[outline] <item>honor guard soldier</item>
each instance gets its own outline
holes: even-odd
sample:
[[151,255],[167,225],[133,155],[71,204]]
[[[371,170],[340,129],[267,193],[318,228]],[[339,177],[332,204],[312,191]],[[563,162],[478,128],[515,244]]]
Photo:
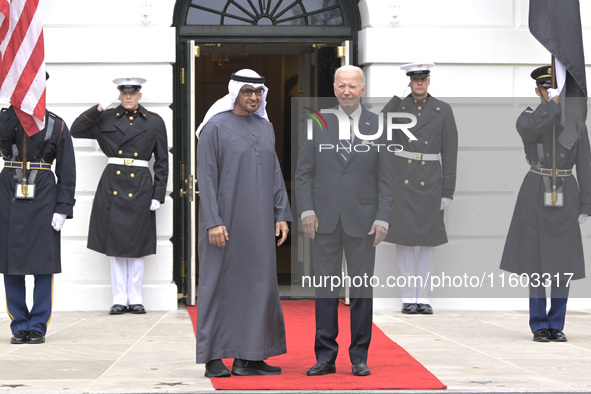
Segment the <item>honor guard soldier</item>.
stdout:
[[[5,163],[0,175],[0,271],[4,275],[7,311],[11,319],[10,326],[13,334],[11,344],[39,344],[44,342],[52,311],[53,275],[61,272],[60,249],[60,232],[66,218],[72,218],[73,214],[76,175],[74,150],[68,127],[60,117],[46,110],[44,129],[30,136],[26,134],[17,116],[16,110],[11,106],[0,113],[0,149]],[[25,275],[34,275],[33,307],[29,310],[26,303]]]
[[[99,104],[92,107],[80,115],[72,125],[71,131],[74,138],[95,139],[109,160],[98,184],[91,214],[87,248],[110,256],[113,302],[110,314],[122,314],[126,312],[141,314],[146,313],[142,299],[142,291],[144,267],[144,257],[156,253],[156,223],[155,212],[165,200],[168,175],[168,152],[167,133],[163,119],[157,114],[146,110],[139,102],[142,96],[141,85],[147,81],[141,78],[121,78],[113,80],[119,91],[120,105],[113,109],[105,109]],[[148,164],[153,155],[153,178]]]
[[[591,156],[587,129],[583,126],[570,149],[563,145],[561,134],[569,132],[560,125],[562,111],[558,90],[551,88],[553,69],[548,65],[534,69],[530,76],[536,81],[535,93],[540,97],[540,103],[535,110],[529,107],[517,118],[516,128],[523,141],[527,162],[531,166],[521,186],[503,252],[500,268],[516,274],[525,274],[530,277],[529,296],[529,322],[534,342],[566,342],[568,337],[563,333],[570,280],[584,278],[584,260],[580,226],[591,212]],[[550,289],[552,296],[550,310],[546,311],[546,286]],[[577,180],[571,169],[576,166]]]
[[[418,140],[413,140],[401,133],[395,133],[395,141],[402,146],[403,150],[395,153],[394,160],[395,181],[394,192],[394,208],[392,213],[391,226],[385,240],[396,244],[396,252],[399,275],[406,278],[406,283],[412,283],[417,277],[417,286],[401,287],[402,313],[409,314],[432,314],[433,310],[430,304],[430,287],[426,282],[434,266],[434,247],[448,242],[444,221],[444,210],[452,201],[455,189],[458,142],[458,134],[452,109],[450,105],[431,96],[428,92],[432,63],[411,63],[401,67],[410,78],[409,86],[412,93],[402,99],[395,97],[382,109],[382,113],[395,112],[406,112],[416,116],[417,122],[415,127],[408,129]],[[415,247],[419,247],[418,262],[415,268]]]

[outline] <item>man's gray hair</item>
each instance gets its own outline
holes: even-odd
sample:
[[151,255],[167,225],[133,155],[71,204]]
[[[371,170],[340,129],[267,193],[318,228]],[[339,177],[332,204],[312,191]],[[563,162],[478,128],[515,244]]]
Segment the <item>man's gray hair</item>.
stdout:
[[354,70],[358,72],[360,74],[361,78],[362,85],[365,85],[365,76],[363,70],[359,67],[352,65],[345,65],[340,67],[335,71],[334,76],[333,85],[336,80],[337,74],[341,71],[349,71]]

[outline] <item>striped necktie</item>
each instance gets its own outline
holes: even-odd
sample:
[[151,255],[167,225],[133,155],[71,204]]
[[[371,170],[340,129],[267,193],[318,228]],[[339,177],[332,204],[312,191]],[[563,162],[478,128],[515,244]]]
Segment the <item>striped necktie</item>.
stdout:
[[349,115],[350,127],[350,139],[348,140],[339,140],[339,143],[340,147],[339,152],[341,157],[345,164],[349,159],[351,154],[352,147],[352,143],[354,136],[353,123],[354,119],[350,116]]

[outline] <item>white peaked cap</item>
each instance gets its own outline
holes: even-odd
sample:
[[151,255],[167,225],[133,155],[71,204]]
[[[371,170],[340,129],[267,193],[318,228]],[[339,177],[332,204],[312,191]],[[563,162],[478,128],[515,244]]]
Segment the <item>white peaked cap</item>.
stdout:
[[415,77],[415,78],[420,77],[418,78],[428,77],[430,74],[430,69],[435,66],[433,63],[410,63],[404,65],[400,67],[402,70],[406,71],[406,75],[412,78]]
[[131,86],[136,86],[140,88],[142,84],[146,82],[146,79],[142,78],[132,78],[126,77],[128,78],[118,78],[113,80],[113,83],[115,83],[120,91],[122,87]]

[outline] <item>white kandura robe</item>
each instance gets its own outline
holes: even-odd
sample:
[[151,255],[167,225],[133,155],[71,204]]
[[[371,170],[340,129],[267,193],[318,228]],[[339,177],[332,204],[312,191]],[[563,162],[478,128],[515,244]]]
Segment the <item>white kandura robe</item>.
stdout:
[[[197,152],[197,174],[200,193],[199,210],[199,240],[198,244],[199,270],[197,326],[197,363],[204,363],[213,359],[236,358],[251,360],[263,360],[286,352],[285,327],[277,286],[276,261],[275,222],[292,220],[289,201],[275,149],[275,137],[272,124],[256,115],[246,117],[227,111],[213,116],[201,131]],[[223,249],[210,244],[207,229],[217,225],[226,225],[229,239]]]

